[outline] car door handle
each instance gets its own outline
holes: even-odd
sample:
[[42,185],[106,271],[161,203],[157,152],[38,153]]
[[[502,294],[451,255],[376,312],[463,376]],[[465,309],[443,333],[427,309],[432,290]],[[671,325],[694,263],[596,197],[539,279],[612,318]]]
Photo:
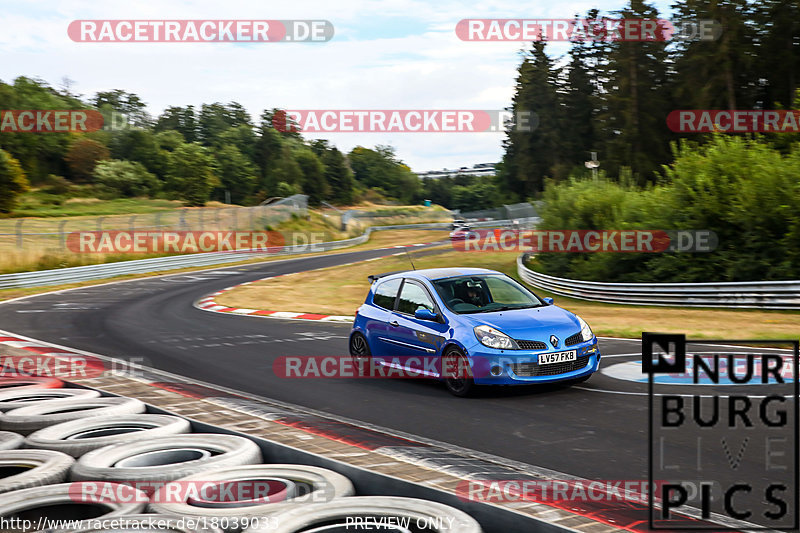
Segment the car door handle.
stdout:
[[393,321],[389,322],[389,325],[394,327],[398,327],[399,325],[400,324],[396,321]]

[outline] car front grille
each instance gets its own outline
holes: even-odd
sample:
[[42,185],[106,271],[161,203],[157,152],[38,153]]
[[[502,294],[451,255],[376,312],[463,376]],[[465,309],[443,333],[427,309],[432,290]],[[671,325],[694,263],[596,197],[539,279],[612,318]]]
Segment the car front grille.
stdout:
[[516,342],[521,349],[526,350],[542,350],[547,349],[547,345],[543,341],[520,340],[516,340]]
[[515,375],[522,377],[531,377],[556,375],[570,372],[584,368],[589,364],[590,355],[579,356],[575,361],[568,361],[543,365],[533,362],[511,364],[511,368]]
[[569,337],[565,340],[565,346],[572,346],[578,344],[583,341],[582,340],[582,336],[581,332],[579,332]]

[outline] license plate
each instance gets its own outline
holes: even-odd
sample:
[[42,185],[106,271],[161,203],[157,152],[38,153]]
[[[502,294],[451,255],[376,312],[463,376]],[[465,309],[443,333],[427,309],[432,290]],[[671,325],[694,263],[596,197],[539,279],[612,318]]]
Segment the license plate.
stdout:
[[549,364],[572,361],[575,361],[577,357],[576,355],[576,351],[571,351],[540,354],[538,362],[541,365]]

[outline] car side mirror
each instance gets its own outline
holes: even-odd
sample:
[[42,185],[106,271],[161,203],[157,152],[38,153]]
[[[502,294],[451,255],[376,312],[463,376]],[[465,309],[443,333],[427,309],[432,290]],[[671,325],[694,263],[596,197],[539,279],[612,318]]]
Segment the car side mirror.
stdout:
[[554,299],[550,297],[543,297],[542,300],[548,305],[554,305]]
[[414,316],[417,319],[431,321],[438,321],[438,315],[432,311],[426,308],[422,308],[415,311]]

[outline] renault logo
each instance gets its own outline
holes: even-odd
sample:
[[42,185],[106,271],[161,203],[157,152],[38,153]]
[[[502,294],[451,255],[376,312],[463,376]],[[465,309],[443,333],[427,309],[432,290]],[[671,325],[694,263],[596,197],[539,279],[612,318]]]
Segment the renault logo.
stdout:
[[559,343],[559,340],[557,336],[553,335],[551,335],[550,340],[550,342],[554,348],[557,348]]

